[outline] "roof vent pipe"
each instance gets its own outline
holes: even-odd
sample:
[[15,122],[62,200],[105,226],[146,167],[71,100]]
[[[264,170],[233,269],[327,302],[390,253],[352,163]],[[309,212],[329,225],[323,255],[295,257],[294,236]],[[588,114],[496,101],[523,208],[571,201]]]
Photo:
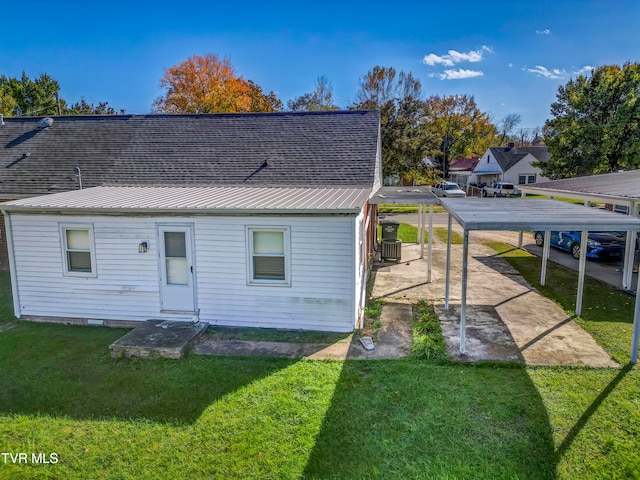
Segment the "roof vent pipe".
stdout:
[[5,124],[4,119],[4,117],[1,113],[0,116],[0,126],[3,126]]

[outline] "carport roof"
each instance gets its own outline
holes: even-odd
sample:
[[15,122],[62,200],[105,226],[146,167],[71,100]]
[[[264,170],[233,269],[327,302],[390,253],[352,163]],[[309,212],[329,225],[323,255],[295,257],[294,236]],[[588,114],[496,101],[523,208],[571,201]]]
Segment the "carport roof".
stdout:
[[386,186],[381,188],[369,199],[369,203],[374,204],[435,204],[439,203],[438,199],[428,188],[421,186]]
[[440,203],[465,230],[542,230],[609,231],[613,230],[630,231],[640,231],[640,219],[617,214],[602,210],[550,199],[533,199],[517,198],[513,199],[443,198]]
[[526,193],[549,195],[556,195],[571,198],[577,198],[598,201],[606,201],[612,203],[626,203],[640,200],[640,169],[636,170],[562,179],[528,185],[519,185],[520,190]]

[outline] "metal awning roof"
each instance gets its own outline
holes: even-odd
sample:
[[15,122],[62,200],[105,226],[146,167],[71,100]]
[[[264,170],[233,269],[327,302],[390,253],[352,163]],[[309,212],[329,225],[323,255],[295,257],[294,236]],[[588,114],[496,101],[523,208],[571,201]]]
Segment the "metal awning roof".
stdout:
[[537,194],[606,202],[630,205],[630,202],[640,202],[640,169],[630,171],[554,180],[530,185],[519,185],[518,188],[525,193]]
[[440,203],[465,230],[547,230],[606,231],[610,230],[633,231],[640,231],[640,219],[614,213],[602,210],[550,199],[527,199],[523,198],[505,199],[465,198],[443,198]]
[[237,214],[255,213],[326,214],[358,214],[370,196],[371,189],[361,188],[300,188],[278,187],[95,187],[86,189],[41,196],[7,202],[0,204],[0,210],[11,212],[46,212],[81,213],[93,212],[108,213],[165,213],[169,214],[184,213]]
[[439,203],[438,199],[427,187],[421,186],[386,186],[381,188],[370,198],[369,203],[374,204],[413,204],[422,205]]

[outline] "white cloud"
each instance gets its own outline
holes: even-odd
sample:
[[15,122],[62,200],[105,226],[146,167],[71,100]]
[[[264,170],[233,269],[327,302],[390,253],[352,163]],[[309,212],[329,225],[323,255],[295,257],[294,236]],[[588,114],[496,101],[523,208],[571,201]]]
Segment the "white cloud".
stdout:
[[547,28],[548,29],[540,30],[535,30],[536,34],[541,35],[549,35],[551,34],[551,30]]
[[565,77],[567,73],[565,70],[555,69],[550,70],[542,66],[539,65],[532,69],[528,68],[523,68],[524,71],[537,74],[539,76],[543,76],[550,79],[560,79]]
[[513,67],[513,63],[509,63],[507,64],[509,68],[512,68]]
[[451,80],[472,78],[482,76],[485,74],[481,71],[468,70],[464,69],[453,70],[447,69],[442,73],[436,75],[442,80]]
[[449,50],[447,54],[439,56],[433,53],[426,55],[423,59],[423,63],[427,65],[434,66],[440,64],[450,67],[457,63],[466,62],[476,63],[482,61],[484,52],[493,53],[491,47],[483,46],[478,50],[471,50],[467,53],[459,52],[455,50]]
[[432,53],[427,55],[423,58],[423,63],[428,65],[433,66],[437,64],[443,64],[446,66],[453,66],[453,62],[448,55],[438,56]]
[[595,67],[587,65],[583,67],[576,71],[571,72],[576,75],[585,75],[591,74]]

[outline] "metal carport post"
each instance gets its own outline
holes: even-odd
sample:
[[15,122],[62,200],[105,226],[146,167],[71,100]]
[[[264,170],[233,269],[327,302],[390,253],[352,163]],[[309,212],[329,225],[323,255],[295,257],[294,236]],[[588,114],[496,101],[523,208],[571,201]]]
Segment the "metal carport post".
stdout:
[[[445,294],[445,308],[449,309],[449,296],[451,241],[451,220],[453,216],[464,229],[462,268],[461,314],[460,323],[460,354],[465,355],[468,258],[468,230],[540,230],[544,231],[559,230],[578,230],[582,232],[578,289],[576,301],[576,315],[581,313],[586,257],[588,231],[615,230],[640,231],[640,219],[625,218],[609,212],[597,211],[584,212],[584,207],[554,200],[534,199],[520,199],[493,201],[478,199],[443,199],[441,203],[449,214],[447,250],[447,264]],[[636,295],[631,352],[631,363],[637,363],[640,328],[640,282],[639,280]]]

